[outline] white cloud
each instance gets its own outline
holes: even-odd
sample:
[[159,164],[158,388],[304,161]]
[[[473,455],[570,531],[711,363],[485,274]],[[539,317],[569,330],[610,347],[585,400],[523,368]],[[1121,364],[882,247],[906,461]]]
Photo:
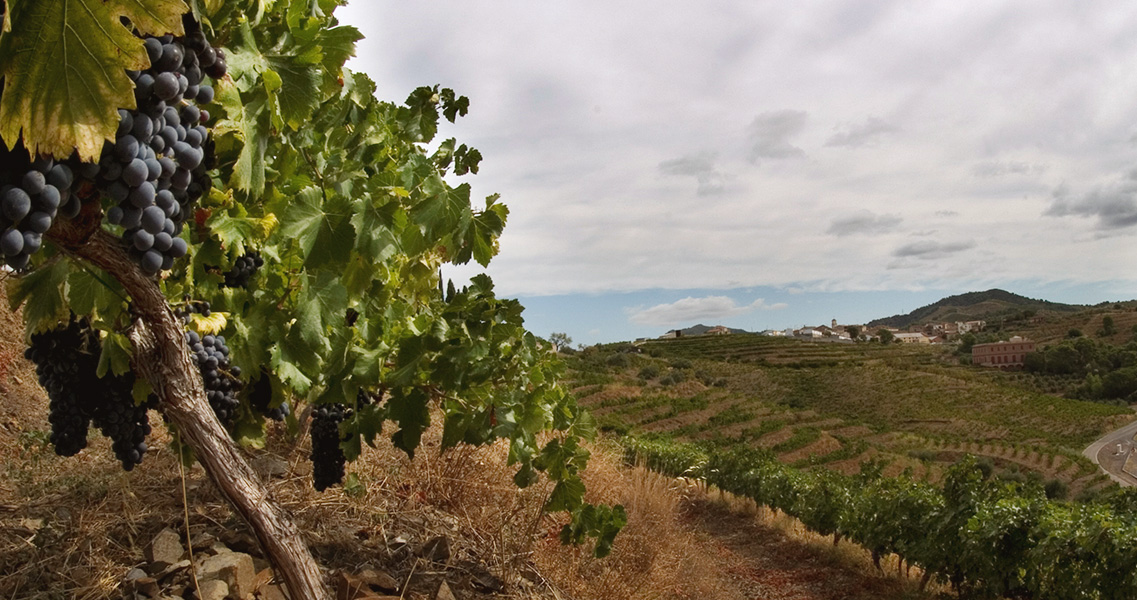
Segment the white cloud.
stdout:
[[802,149],[791,144],[790,139],[802,132],[806,125],[807,113],[797,110],[786,109],[760,113],[748,127],[748,139],[750,146],[750,161],[756,162],[766,159],[804,158],[805,153]]
[[826,141],[826,146],[837,147],[858,147],[872,144],[882,136],[897,131],[897,127],[877,117],[870,117],[862,123],[842,126]]
[[[981,278],[996,286],[1002,278],[1079,282],[1122,281],[1109,289],[1137,289],[1137,254],[1130,249],[1137,198],[1117,175],[1133,167],[1137,112],[1137,67],[1137,4],[1044,3],[1026,12],[1004,3],[930,0],[913,9],[901,3],[743,3],[675,4],[662,11],[649,1],[473,4],[448,0],[414,3],[354,2],[336,13],[368,35],[351,67],[373,75],[381,97],[398,101],[419,85],[443,84],[471,97],[470,114],[439,133],[479,148],[485,157],[478,176],[453,179],[471,183],[476,198],[499,191],[512,212],[491,272],[502,295],[665,290],[817,287],[832,291],[958,287]],[[935,235],[915,240],[911,233],[933,231]],[[1063,181],[1070,191],[1050,196]]]
[[895,230],[899,226],[903,219],[895,214],[877,215],[868,210],[863,210],[851,215],[834,219],[826,232],[839,237],[857,234],[871,235],[884,233]]
[[739,305],[731,298],[724,296],[708,296],[699,298],[688,297],[668,304],[661,304],[646,308],[640,307],[625,309],[630,322],[641,325],[664,326],[678,326],[684,324],[694,324],[702,320],[714,321],[736,316],[757,310],[779,310],[788,307],[786,303],[767,304],[762,297],[747,305]]

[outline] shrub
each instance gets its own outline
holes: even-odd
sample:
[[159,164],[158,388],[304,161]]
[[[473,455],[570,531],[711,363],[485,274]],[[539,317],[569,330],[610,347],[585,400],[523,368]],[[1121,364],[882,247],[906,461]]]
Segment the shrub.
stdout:
[[660,370],[658,366],[654,365],[648,365],[641,368],[638,374],[638,378],[645,380],[653,379],[659,376]]
[[606,359],[606,364],[611,367],[625,368],[629,366],[630,360],[626,354],[618,353],[620,354],[613,354]]

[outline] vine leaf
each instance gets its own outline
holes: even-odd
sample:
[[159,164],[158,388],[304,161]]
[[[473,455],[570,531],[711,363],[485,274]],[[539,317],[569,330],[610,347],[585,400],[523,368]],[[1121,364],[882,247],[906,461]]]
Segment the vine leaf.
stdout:
[[22,303],[26,328],[26,334],[30,334],[53,328],[61,321],[67,322],[69,309],[64,295],[67,277],[70,271],[70,266],[66,260],[57,260],[44,267],[35,270],[19,278],[9,280],[8,294],[10,307],[14,312]]
[[118,124],[117,108],[135,108],[132,84],[125,70],[146,68],[149,63],[143,44],[120,19],[126,18],[139,31],[150,34],[182,33],[181,15],[189,10],[183,0],[14,0],[9,3],[12,30],[3,36],[0,46],[0,70],[5,80],[0,109],[0,133],[10,149],[18,141],[22,130],[26,147],[33,153],[51,154],[60,158],[69,156],[76,148],[83,160],[96,161],[106,140],[112,139]]

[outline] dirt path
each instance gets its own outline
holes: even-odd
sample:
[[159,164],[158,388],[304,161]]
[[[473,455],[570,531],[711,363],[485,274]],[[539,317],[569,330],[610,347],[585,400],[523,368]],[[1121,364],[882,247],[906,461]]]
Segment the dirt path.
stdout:
[[689,516],[691,528],[711,538],[717,548],[717,559],[731,578],[742,598],[769,600],[882,600],[918,597],[913,590],[915,584],[907,585],[895,578],[877,574],[841,557],[839,551],[795,539],[777,528],[763,525],[753,516],[733,512],[721,503],[710,500],[698,500],[691,506]]

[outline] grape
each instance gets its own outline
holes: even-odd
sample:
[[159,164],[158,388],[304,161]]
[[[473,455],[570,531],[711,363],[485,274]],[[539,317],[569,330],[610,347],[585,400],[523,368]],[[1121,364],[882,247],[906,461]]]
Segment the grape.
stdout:
[[13,229],[9,229],[0,236],[0,249],[5,257],[13,257],[21,254],[24,248],[24,236],[19,230]]
[[122,170],[122,179],[127,185],[133,188],[137,187],[147,180],[149,172],[144,161],[134,157]]
[[2,199],[2,211],[4,217],[13,222],[19,222],[31,211],[31,199],[27,192],[20,188],[16,187],[12,187],[5,192]]
[[163,50],[162,44],[156,39],[151,37],[144,40],[144,45],[151,63],[152,64],[156,62],[161,58]]
[[37,199],[37,206],[47,211],[52,211],[59,207],[61,200],[61,193],[54,185],[46,184]]
[[213,87],[206,85],[199,86],[199,89],[196,98],[196,102],[200,104],[207,104],[212,102],[214,98],[214,91]]
[[21,186],[26,193],[30,195],[37,195],[42,192],[46,183],[46,179],[43,173],[33,170],[26,173],[23,178]]
[[28,231],[23,233],[24,244],[24,252],[28,254],[33,254],[39,250],[42,244],[42,234],[30,231]]
[[131,132],[133,127],[133,118],[130,112],[120,108],[118,111],[120,122],[117,130],[116,137],[121,137]]
[[136,249],[143,252],[149,250],[154,246],[155,240],[155,236],[144,230],[140,229],[133,232],[133,244]]
[[139,145],[137,140],[132,134],[126,134],[117,140],[115,146],[115,157],[122,163],[127,163],[137,156]]
[[153,236],[153,247],[160,252],[165,252],[171,248],[172,244],[172,239],[170,235],[165,232],[161,232]]
[[52,217],[48,213],[41,211],[37,211],[30,214],[27,218],[27,227],[31,230],[38,233],[44,233],[51,227],[52,221]]
[[162,209],[155,206],[151,206],[142,211],[142,227],[153,235],[163,231],[163,227],[166,221],[166,217]]
[[139,186],[130,192],[129,196],[130,204],[139,209],[146,209],[154,205],[156,194],[154,187],[149,181],[145,181]]
[[162,255],[158,252],[152,249],[145,251],[140,261],[140,266],[145,274],[152,275],[158,273],[162,264]]
[[154,94],[159,98],[163,100],[171,100],[179,93],[177,77],[171,72],[167,71],[159,74],[155,78],[153,89]]
[[49,171],[46,177],[48,183],[58,189],[59,191],[70,190],[74,179],[72,171],[67,165],[61,164],[57,164]]
[[175,258],[179,258],[185,255],[188,250],[188,243],[183,239],[178,237],[172,238],[172,243],[169,254]]

